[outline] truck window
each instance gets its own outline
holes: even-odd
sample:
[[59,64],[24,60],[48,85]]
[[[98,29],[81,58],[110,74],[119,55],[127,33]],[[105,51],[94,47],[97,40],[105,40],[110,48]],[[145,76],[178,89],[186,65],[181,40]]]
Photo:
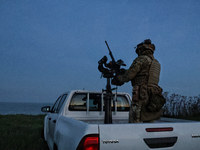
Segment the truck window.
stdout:
[[[87,111],[87,95],[86,93],[80,94],[82,93],[77,93],[74,95],[73,96],[69,105],[69,110],[72,111]],[[89,97],[89,111],[101,111],[101,94],[90,94]],[[117,111],[129,111],[129,104],[125,96],[117,96]],[[115,100],[112,100],[112,109],[114,112],[115,107],[115,103],[114,105]],[[103,108],[104,110],[104,107]]]
[[[118,96],[117,97],[117,111],[129,111],[129,104],[125,96],[120,96],[122,95]],[[114,110],[113,103],[112,104],[112,110]],[[113,102],[115,101],[114,99]]]
[[101,111],[101,94],[90,94],[89,97],[89,111]]
[[56,101],[53,106],[51,110],[51,113],[55,113],[61,99],[61,95]]
[[56,110],[58,112],[59,112],[67,96],[67,94],[63,95],[60,101]]
[[86,103],[87,98],[87,94],[77,94],[73,95],[73,96],[69,105],[69,110],[72,111],[86,111],[87,110]]
[[67,94],[64,95],[59,97],[53,106],[51,112],[54,113],[59,113],[60,110],[67,96]]

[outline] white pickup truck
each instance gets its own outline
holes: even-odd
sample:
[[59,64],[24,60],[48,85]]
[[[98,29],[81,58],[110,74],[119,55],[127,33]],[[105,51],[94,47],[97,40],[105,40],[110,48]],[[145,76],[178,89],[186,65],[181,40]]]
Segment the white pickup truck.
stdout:
[[131,98],[129,94],[125,93],[113,93],[112,108],[112,124],[104,124],[104,93],[100,92],[84,91],[77,90],[65,93],[60,96],[51,109],[50,106],[41,107],[43,112],[48,112],[44,120],[44,136],[49,146],[50,150],[147,150],[151,149],[176,150],[200,150],[200,122],[190,121],[184,121],[180,120],[173,122],[169,119],[162,118],[154,123],[128,123],[129,106],[131,102]]

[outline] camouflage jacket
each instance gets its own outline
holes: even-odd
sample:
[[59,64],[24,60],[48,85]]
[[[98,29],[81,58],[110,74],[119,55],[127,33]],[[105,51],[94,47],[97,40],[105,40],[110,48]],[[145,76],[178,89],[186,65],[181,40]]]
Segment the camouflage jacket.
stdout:
[[[145,52],[147,53],[144,53],[136,58],[133,62],[128,70],[122,75],[120,75],[117,77],[120,82],[127,82],[131,81],[133,87],[132,96],[132,101],[139,102],[137,101],[143,102],[147,102],[149,98],[148,86],[149,74],[150,68],[154,57],[152,53],[148,53],[148,51]],[[155,85],[156,87],[159,85]]]
[[126,74],[120,75],[117,77],[120,82],[127,82],[131,81],[133,87],[135,85],[148,84],[148,79],[149,71],[152,61],[154,58],[153,54],[143,54],[145,55],[138,56],[133,62],[129,68],[125,73]]

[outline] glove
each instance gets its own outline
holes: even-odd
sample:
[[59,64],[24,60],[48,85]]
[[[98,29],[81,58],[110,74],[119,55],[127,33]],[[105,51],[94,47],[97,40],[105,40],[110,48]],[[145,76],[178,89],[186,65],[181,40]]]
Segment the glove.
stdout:
[[125,83],[124,82],[120,82],[117,77],[116,75],[111,81],[111,83],[112,85],[121,86]]

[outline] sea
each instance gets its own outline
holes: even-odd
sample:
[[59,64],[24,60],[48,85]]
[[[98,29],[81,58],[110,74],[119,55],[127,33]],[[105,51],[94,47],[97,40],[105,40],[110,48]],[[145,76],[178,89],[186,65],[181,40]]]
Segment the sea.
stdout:
[[36,103],[20,102],[0,102],[0,113],[1,115],[16,114],[21,114],[32,115],[47,114],[43,112],[42,113],[41,108],[44,106],[51,106],[52,108],[53,104],[54,103]]

